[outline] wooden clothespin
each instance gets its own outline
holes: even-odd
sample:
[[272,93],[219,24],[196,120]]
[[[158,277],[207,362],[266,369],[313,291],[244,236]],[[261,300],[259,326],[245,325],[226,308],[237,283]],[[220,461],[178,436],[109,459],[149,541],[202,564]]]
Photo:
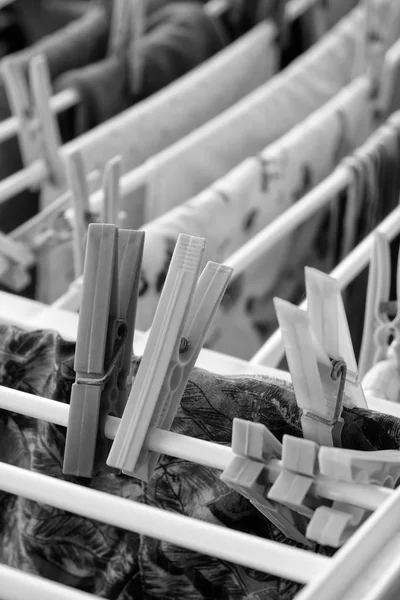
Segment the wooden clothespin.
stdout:
[[74,265],[76,278],[80,277],[83,273],[88,225],[93,222],[109,223],[117,225],[120,201],[121,156],[116,156],[107,163],[104,173],[103,184],[104,198],[101,215],[94,215],[90,208],[90,195],[85,167],[81,153],[77,150],[70,154],[67,159],[67,168],[68,180],[71,191],[74,210],[74,217],[72,221]]
[[304,437],[321,445],[340,446],[342,423],[341,414],[343,401],[349,406],[366,407],[366,402],[358,377],[357,367],[339,286],[334,279],[314,269],[306,269],[307,311],[304,311],[288,302],[278,299],[274,300],[278,319],[282,332],[284,345],[298,405],[303,410],[301,419]]
[[142,83],[143,71],[142,56],[138,49],[138,45],[143,37],[145,30],[145,18],[146,10],[144,0],[114,0],[110,32],[109,47],[108,51],[110,55],[121,55],[126,53],[130,47],[130,56],[131,89],[134,94],[139,93]]
[[375,231],[369,274],[363,334],[360,356],[360,373],[362,377],[376,364],[389,358],[390,338],[394,337],[394,346],[398,367],[400,367],[400,355],[399,351],[400,337],[400,313],[398,301],[400,297],[400,260],[398,261],[397,274],[397,301],[390,301],[391,270],[390,245],[387,239],[383,233]]
[[122,230],[111,224],[91,224],[89,228],[83,282],[83,292],[79,320],[75,359],[76,380],[72,387],[63,470],[64,474],[87,477],[104,467],[109,445],[104,435],[105,418],[110,414],[121,416],[129,393],[129,378],[137,301],[145,232]]
[[142,359],[123,415],[107,461],[108,465],[145,481],[150,479],[159,459],[159,454],[149,451],[145,440],[153,428],[170,429],[178,408],[189,377],[199,354],[208,329],[225,291],[233,269],[209,261],[198,280],[206,240],[181,233],[178,240]]
[[24,71],[20,63],[14,57],[6,57],[2,60],[1,69],[9,102],[12,110],[19,122],[18,135],[23,162],[26,167],[41,159],[45,162],[49,179],[57,185],[62,186],[65,181],[64,168],[60,154],[61,138],[56,120],[50,108],[51,88],[50,78],[47,63],[44,56],[36,56],[29,63],[29,85]]

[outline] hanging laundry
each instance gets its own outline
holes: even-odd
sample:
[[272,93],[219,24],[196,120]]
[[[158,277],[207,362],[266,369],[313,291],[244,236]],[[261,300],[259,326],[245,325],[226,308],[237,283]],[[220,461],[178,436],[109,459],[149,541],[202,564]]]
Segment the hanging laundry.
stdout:
[[[108,36],[108,24],[105,11],[96,5],[80,19],[72,23],[63,29],[45,38],[35,45],[27,48],[16,55],[21,64],[27,69],[29,61],[32,57],[43,53],[47,58],[52,79],[69,69],[85,65],[98,59],[105,54]],[[37,213],[38,207],[38,194],[27,191],[16,196],[11,201],[0,204],[0,229],[6,233],[15,229],[18,225]],[[2,143],[0,147],[0,181],[22,168],[20,153],[17,139],[15,138]],[[10,110],[3,82],[0,80],[0,122],[10,116]]]
[[26,47],[28,42],[26,33],[21,26],[17,19],[12,9],[12,6],[9,6],[4,9],[0,10],[0,59],[7,55],[21,50]]
[[84,16],[88,9],[88,3],[86,0],[60,1],[35,0],[34,4],[29,0],[16,0],[5,8],[14,14],[19,25],[25,33],[28,45],[30,46],[37,43],[43,38],[56,32],[69,25],[71,22]]
[[[338,251],[341,260],[377,226],[380,221],[392,211],[399,202],[400,184],[398,168],[400,157],[400,130],[389,121],[386,126],[379,129],[371,138],[365,147],[356,152],[353,158],[347,163],[354,174],[354,181],[341,195],[340,200],[344,216],[335,229],[335,239],[340,240]],[[346,310],[348,314],[353,343],[357,357],[360,350],[364,321],[365,302],[367,287],[368,272],[366,268],[348,287],[344,292]],[[392,267],[392,279],[396,282],[396,263]]]
[[[127,55],[108,57],[99,62],[66,74],[55,83],[55,90],[78,89],[81,101],[76,109],[77,124],[69,128],[77,135],[93,127],[159,90],[203,62],[228,44],[229,39],[223,27],[218,21],[207,14],[201,4],[193,1],[187,2],[170,3],[149,16],[146,23],[147,33],[136,47],[128,49]],[[130,87],[130,72],[139,59],[142,66],[143,79],[140,92],[136,95]],[[140,52],[139,58],[133,53]]]
[[[183,231],[195,235],[204,236],[207,240],[207,259],[223,263],[237,250],[305,194],[330,174],[344,156],[366,141],[374,126],[368,79],[361,77],[331,101],[278,141],[265,149],[260,156],[247,160],[213,186],[192,200],[144,226],[146,233],[145,251],[142,267],[142,286],[138,308],[137,327],[142,330],[149,329],[157,305],[177,237]],[[285,239],[238,277],[234,275],[212,325],[204,346],[242,358],[250,358],[278,326],[272,300],[275,295],[296,303],[304,292],[304,265],[310,265],[329,272],[333,259],[328,242],[330,212],[327,208]]]
[[[358,55],[358,35],[363,26],[364,11],[356,9],[320,42],[283,72],[220,115],[167,149],[151,158],[141,167],[130,174],[129,188],[133,192],[124,200],[123,208],[128,214],[143,204],[143,194],[150,208],[147,214],[147,220],[155,218],[199,193],[246,158],[260,152],[267,144],[276,140],[333,97],[357,76],[365,72],[365,65],[355,59]],[[392,41],[399,36],[400,26],[392,34]]]
[[[193,552],[162,541],[122,530],[0,491],[0,562],[112,600],[134,600],[145,597],[149,600],[208,600],[212,598],[239,600],[258,598],[265,600],[291,600],[300,589],[300,585]],[[262,376],[246,377],[224,377],[194,368],[172,429],[182,434],[227,445],[231,443],[232,421],[235,417],[265,424],[280,441],[284,434],[302,437],[300,415],[291,386],[287,382]],[[152,479],[148,484],[126,476],[103,473],[87,482],[91,488],[287,544],[301,546],[287,539],[250,503],[223,483],[217,470],[163,455]],[[0,384],[67,403],[75,376],[73,370],[74,344],[65,342],[54,331],[25,332],[14,327],[0,326]],[[0,411],[0,460],[49,476],[72,481],[77,479],[63,476],[62,471],[65,437],[65,429],[8,411]],[[400,449],[400,419],[364,409],[345,409],[343,411],[344,425],[341,439],[343,447],[365,451]],[[313,550],[331,556],[333,549],[315,546]],[[136,373],[139,362],[137,358],[133,360],[132,373]]]

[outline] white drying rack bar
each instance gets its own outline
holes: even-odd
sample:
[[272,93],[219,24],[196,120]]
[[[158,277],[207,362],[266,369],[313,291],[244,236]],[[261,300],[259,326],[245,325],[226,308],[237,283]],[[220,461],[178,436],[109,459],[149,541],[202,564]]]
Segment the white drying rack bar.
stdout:
[[0,462],[0,489],[10,493],[91,519],[103,522],[113,526],[172,543],[208,555],[221,558],[228,561],[302,583],[307,583],[327,567],[330,559],[313,553],[251,535],[233,531],[227,528],[153,507],[106,493],[6,464]]
[[93,600],[101,597],[84,592],[79,591],[65,585],[56,583],[38,576],[29,574],[7,566],[0,565],[0,596],[1,600],[26,600],[32,598],[36,598],[42,600]]
[[[150,450],[223,471],[229,464],[234,455],[230,447],[156,428],[149,435],[147,441]],[[0,386],[0,408],[66,427],[68,422],[69,405],[39,397],[26,393]],[[368,486],[332,481],[322,477],[314,484],[316,493],[331,500],[339,499],[369,510],[376,510],[392,493],[389,489],[376,486]],[[120,419],[113,417],[107,417],[104,435],[109,439],[114,439],[118,428]],[[268,476],[271,483],[276,480],[281,471],[281,461],[274,459],[269,462],[268,469]]]
[[[369,264],[370,256],[373,243],[374,230],[330,273],[339,283],[342,290]],[[253,364],[261,364],[273,367],[277,366],[280,362],[284,353],[282,339],[279,328],[267,341],[255,355],[250,362]],[[400,206],[398,206],[377,226],[376,230],[384,233],[388,240],[392,240],[400,231]],[[300,306],[305,309],[306,305],[305,301]],[[329,194],[329,188],[325,189]],[[307,195],[304,200],[311,195]]]

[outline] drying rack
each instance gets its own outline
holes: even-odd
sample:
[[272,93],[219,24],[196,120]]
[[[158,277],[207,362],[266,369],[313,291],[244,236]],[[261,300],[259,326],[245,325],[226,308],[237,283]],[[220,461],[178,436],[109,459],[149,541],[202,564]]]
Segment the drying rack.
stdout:
[[[97,491],[5,464],[0,464],[0,488],[5,491],[131,531],[158,538],[200,552],[304,584],[303,590],[296,596],[297,600],[393,600],[400,584],[400,488],[395,491],[380,487],[324,481],[318,482],[326,497],[345,500],[376,511],[332,558],[238,532]],[[0,292],[1,322],[28,328],[55,328],[70,341],[76,338],[78,319],[76,314]],[[232,455],[231,448],[157,429],[148,437],[151,450],[222,470],[226,467]],[[24,574],[5,566],[0,568],[0,598],[21,600],[27,592],[45,600],[55,598],[82,600],[95,597],[33,575]],[[68,420],[69,405],[2,387],[0,391],[0,407],[66,427]],[[290,374],[260,365],[259,359],[248,362],[203,349],[197,365],[222,374],[239,374],[260,373],[289,380]],[[372,239],[371,233],[335,270],[343,288],[369,261]],[[400,206],[376,228],[391,239],[400,231]],[[380,399],[374,399],[369,401],[370,409],[400,417],[400,406]],[[108,416],[105,431],[106,438],[113,439],[117,431],[119,419]],[[135,339],[135,351],[140,355],[148,334],[137,332]],[[273,477],[280,461],[272,461],[268,476]]]
[[[400,489],[393,491],[375,486],[320,483],[327,497],[367,505],[374,513],[331,559],[323,556],[172,513],[5,464],[0,462],[0,489],[15,494],[127,530],[154,537],[232,562],[304,584],[304,589],[296,595],[297,600],[397,600],[400,585]],[[340,190],[347,182],[347,173],[339,169],[321,185],[327,188],[322,202],[320,185],[257,236],[229,262],[242,267],[258,253],[263,253],[325,203],[329,202],[335,190]],[[75,340],[79,316],[70,312],[0,292],[0,322],[17,325],[25,329],[54,328],[67,340]],[[43,600],[86,600],[97,597],[0,564],[0,599],[5,600],[18,600],[38,596]],[[231,458],[231,448],[178,435],[168,431],[155,430],[148,439],[151,450],[223,470]],[[249,362],[206,350],[202,350],[197,366],[227,375],[256,373],[291,380],[289,374],[263,365],[278,363],[282,353],[280,335],[278,331]],[[69,406],[0,386],[0,409],[9,410],[63,426],[67,426]],[[371,234],[331,273],[344,289],[368,263],[372,242]],[[400,231],[400,206],[377,227],[390,240]],[[400,406],[379,399],[369,401],[370,409],[400,417]],[[114,437],[118,427],[118,419],[108,416],[105,433],[110,440]],[[139,355],[144,347],[148,333],[136,332],[135,351]],[[65,106],[65,100],[53,98],[52,105]],[[77,99],[70,97],[67,106],[73,105]],[[271,477],[278,464],[272,463]]]

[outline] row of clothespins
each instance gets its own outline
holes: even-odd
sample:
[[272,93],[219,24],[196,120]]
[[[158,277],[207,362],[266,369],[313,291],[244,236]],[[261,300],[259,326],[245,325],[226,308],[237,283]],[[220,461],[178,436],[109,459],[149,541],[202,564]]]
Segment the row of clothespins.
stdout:
[[[138,371],[130,389],[129,374],[137,290],[144,236],[142,232],[120,230],[111,224],[91,224],[89,230],[84,277],[84,286],[75,359],[76,380],[69,405],[3,387],[0,391],[0,407],[68,427],[63,472],[88,478],[98,470],[110,468],[149,481],[161,453],[220,469],[224,482],[250,500],[261,513],[292,539],[309,546],[314,542],[339,547],[351,536],[355,544],[346,545],[333,559],[170,513],[8,465],[0,465],[0,489],[120,527],[149,535],[294,581],[310,584],[299,597],[316,600],[335,573],[336,586],[329,587],[329,598],[337,600],[336,591],[365,576],[362,572],[398,527],[393,516],[398,509],[398,494],[392,491],[400,474],[400,455],[399,451],[361,452],[339,448],[342,406],[367,406],[358,378],[338,284],[324,273],[307,270],[308,312],[277,299],[276,305],[284,336],[297,401],[302,410],[303,439],[285,436],[281,444],[264,425],[234,419],[231,447],[188,437],[169,431],[184,389],[201,347],[202,339],[230,277],[230,269],[214,263],[208,264],[198,280],[205,240],[184,235],[179,239],[167,278],[164,293]],[[49,592],[41,597],[50,598],[53,584],[27,579],[26,585]],[[14,592],[22,586],[15,573],[0,569],[1,580],[14,582]],[[393,555],[380,562],[380,575],[392,570]],[[378,580],[370,584],[368,599],[386,598],[375,594]],[[383,235],[376,237],[375,256],[379,256]],[[399,212],[396,208],[396,232],[400,229]],[[355,593],[348,598],[360,600],[366,596]],[[387,335],[391,328],[384,316]],[[343,559],[349,568],[343,571]],[[361,535],[353,535],[358,527]]]
[[[162,294],[139,368],[130,390],[130,370],[136,306],[145,232],[122,230],[111,224],[91,224],[89,228],[75,359],[76,380],[71,392],[63,473],[88,478],[106,466],[146,481],[150,479],[158,462],[157,439],[170,430],[186,385],[200,352],[205,335],[230,279],[232,268],[209,262],[199,277],[206,240],[182,234],[176,246]],[[396,452],[360,452],[341,449],[342,406],[367,408],[367,404],[360,382],[339,285],[333,278],[313,269],[306,269],[306,281],[308,310],[304,311],[283,300],[275,301],[297,402],[302,412],[303,440],[286,436],[282,446],[265,426],[236,420],[234,425],[231,458],[227,462],[227,454],[219,463],[216,452],[213,465],[222,470],[222,480],[245,496],[289,537],[303,543],[309,540],[336,547],[340,546],[376,506],[370,496],[355,486],[351,492],[345,490],[341,502],[331,502],[338,497],[331,492],[343,482],[369,484],[393,488],[400,471],[400,454]],[[121,418],[110,445],[110,414]],[[391,326],[383,316],[380,327],[384,324],[387,339]],[[181,439],[180,448],[190,447],[190,439]],[[211,456],[202,449],[194,460],[202,461],[200,454]],[[376,246],[382,247],[383,236],[377,236]],[[307,517],[307,527],[297,514]],[[184,457],[196,455],[189,449]],[[167,453],[175,455],[172,445]]]

